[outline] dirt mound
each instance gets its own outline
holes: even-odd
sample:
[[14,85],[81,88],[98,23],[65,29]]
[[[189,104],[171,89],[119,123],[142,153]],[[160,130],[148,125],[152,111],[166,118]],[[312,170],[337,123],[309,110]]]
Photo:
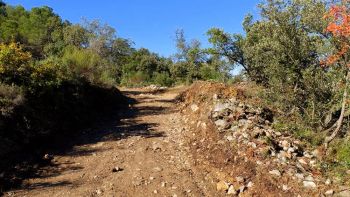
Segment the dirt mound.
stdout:
[[248,98],[250,84],[242,84],[231,86],[215,83],[199,82],[194,84],[185,92],[180,95],[181,108],[185,123],[190,125],[192,131],[187,134],[187,141],[189,145],[197,166],[213,176],[217,184],[217,189],[223,193],[236,194],[243,196],[321,196],[335,193],[340,196],[349,194],[349,188],[340,186],[330,178],[323,176],[321,168],[321,155],[319,150],[308,150],[300,141],[285,133],[276,132],[272,127],[273,119],[273,112],[268,109],[261,108],[256,105],[254,98]]

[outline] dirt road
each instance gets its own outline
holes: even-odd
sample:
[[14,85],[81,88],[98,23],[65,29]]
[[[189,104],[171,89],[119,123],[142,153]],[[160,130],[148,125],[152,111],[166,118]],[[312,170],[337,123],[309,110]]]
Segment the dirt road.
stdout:
[[128,96],[133,98],[137,101],[127,113],[126,118],[107,123],[102,121],[99,127],[87,132],[78,139],[79,143],[71,150],[60,155],[55,155],[51,166],[41,168],[37,175],[25,181],[24,186],[19,190],[8,192],[4,196],[48,196],[52,197],[73,196],[200,196],[215,196],[214,184],[192,166],[191,157],[187,152],[188,148],[183,144],[182,133],[187,131],[183,125],[180,115],[175,108],[174,99],[184,88],[176,88],[160,93],[153,94],[141,89],[127,89],[121,90]]

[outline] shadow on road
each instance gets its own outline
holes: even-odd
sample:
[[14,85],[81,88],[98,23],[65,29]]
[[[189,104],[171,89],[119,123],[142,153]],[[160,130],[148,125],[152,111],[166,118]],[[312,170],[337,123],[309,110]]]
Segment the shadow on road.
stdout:
[[[122,93],[128,97],[128,103],[115,112],[104,117],[98,117],[92,127],[83,129],[79,132],[72,132],[72,135],[58,136],[50,139],[37,150],[29,149],[13,155],[14,159],[8,160],[8,168],[0,172],[0,188],[7,189],[27,189],[55,187],[74,184],[68,181],[55,183],[46,182],[29,185],[23,185],[23,180],[31,178],[50,177],[55,176],[72,171],[77,171],[83,169],[81,165],[70,162],[55,164],[55,162],[49,159],[42,159],[46,153],[58,156],[73,156],[92,155],[104,150],[100,148],[93,148],[84,146],[108,141],[115,141],[135,136],[141,136],[145,138],[152,138],[163,137],[165,133],[157,132],[153,129],[159,125],[155,124],[139,123],[136,119],[143,116],[161,114],[167,113],[169,109],[165,107],[150,106],[132,107],[141,102],[148,102],[149,97],[140,95],[150,93],[137,91],[125,91]],[[0,197],[2,191],[0,189]],[[163,102],[161,99],[159,102]]]

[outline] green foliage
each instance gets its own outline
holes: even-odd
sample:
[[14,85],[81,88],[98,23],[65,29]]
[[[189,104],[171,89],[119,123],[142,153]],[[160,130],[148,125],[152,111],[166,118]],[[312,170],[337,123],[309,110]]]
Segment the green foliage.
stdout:
[[31,83],[30,83],[28,88],[32,90],[34,90],[39,87],[56,87],[60,86],[62,82],[67,76],[63,71],[61,60],[57,58],[53,57],[44,60],[38,61],[32,64],[32,68],[30,77]]
[[86,81],[90,83],[95,85],[106,86],[111,86],[115,84],[115,80],[114,75],[113,68],[108,61],[104,60],[103,58],[93,51],[88,49],[79,49],[75,47],[67,47],[62,57],[62,62],[66,80],[71,80],[78,83],[82,81]]
[[278,131],[282,133],[289,133],[293,135],[296,138],[300,139],[302,143],[307,143],[307,145],[316,146],[322,145],[324,137],[325,136],[321,133],[316,133],[311,129],[299,124],[300,121],[296,121],[292,122],[285,119],[281,119],[274,122],[273,127],[276,131]]
[[245,36],[241,35],[225,33],[223,30],[215,28],[208,31],[209,41],[213,46],[209,51],[213,54],[218,54],[227,59],[234,65],[238,65],[242,67],[245,75],[251,80],[264,87],[266,91],[261,95],[264,102],[278,111],[280,116],[292,117],[293,121],[299,121],[299,124],[314,130],[321,129],[330,125],[323,121],[328,114],[336,112],[339,108],[333,106],[339,105],[339,96],[337,93],[337,83],[341,78],[341,69],[328,69],[322,68],[320,60],[332,51],[329,38],[324,32],[327,22],[322,19],[327,7],[326,1],[320,0],[315,1],[307,0],[295,0],[289,1],[270,0],[262,2],[259,6],[261,18],[257,21],[254,21],[252,16],[248,15],[244,20],[243,25],[245,32]]
[[30,71],[31,54],[27,52],[24,52],[21,47],[17,44],[13,43],[9,44],[10,45],[0,43],[0,81],[7,83],[16,83],[20,84],[27,83],[31,70]]
[[243,67],[248,74],[251,71],[247,67],[245,62],[243,48],[243,42],[244,44],[243,36],[236,34],[231,35],[218,28],[212,28],[206,33],[209,37],[209,41],[213,46],[214,47],[208,50],[212,54],[219,55],[225,57],[233,66],[235,65],[239,65]]
[[216,70],[208,65],[205,65],[201,67],[199,72],[201,77],[201,79],[212,80],[220,81],[223,78],[221,73]]
[[323,168],[324,172],[332,176],[336,177],[341,181],[346,184],[350,184],[348,177],[347,171],[349,170],[350,166],[350,148],[349,139],[343,140],[336,139],[334,143],[330,145],[329,150],[330,148],[329,153],[330,153],[327,158],[328,159],[327,161],[323,163]]
[[67,25],[63,30],[63,39],[65,44],[68,45],[74,46],[79,48],[83,48],[88,46],[90,34],[88,33],[86,29],[79,25]]
[[162,86],[168,87],[173,85],[174,84],[174,80],[170,77],[169,73],[164,72],[162,73],[155,73],[153,77],[153,80],[155,84]]
[[160,57],[158,54],[152,53],[146,49],[142,48],[133,52],[132,52],[128,60],[126,61],[127,63],[122,66],[121,73],[121,84],[128,86],[136,86],[145,85],[153,83],[160,85],[170,86],[174,83],[171,77],[173,73],[171,73],[171,67],[174,63],[168,58]]
[[336,156],[339,161],[349,168],[350,166],[350,142],[348,141],[344,141],[339,144],[338,145]]
[[135,72],[124,73],[122,78],[121,81],[121,85],[132,87],[133,86],[138,86],[147,85],[147,82],[150,81],[149,76],[149,75],[140,71],[133,71]]
[[[176,62],[170,67],[170,71],[174,78],[178,80],[183,82],[190,83],[197,80],[212,80],[225,81],[229,75],[229,71],[233,68],[227,65],[229,65],[227,61],[223,60],[220,56],[222,55],[221,53],[212,49],[201,49],[201,43],[197,40],[192,40],[191,42],[187,42],[183,30],[178,30],[176,33],[176,44],[178,51],[176,55]],[[219,37],[212,37],[208,40],[215,42],[214,40],[219,39],[225,40],[227,38]],[[212,29],[213,32],[217,30],[219,29]]]

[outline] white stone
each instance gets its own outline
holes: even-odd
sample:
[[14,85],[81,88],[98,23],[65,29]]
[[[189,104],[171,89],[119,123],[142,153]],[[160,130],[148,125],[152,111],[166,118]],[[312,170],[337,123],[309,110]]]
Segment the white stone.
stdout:
[[198,111],[199,107],[197,106],[199,105],[193,104],[190,106],[192,111],[194,112]]
[[269,174],[275,175],[279,177],[281,176],[281,172],[278,170],[273,170],[268,172],[271,173]]
[[230,135],[225,138],[229,141],[233,141],[235,138],[231,135]]
[[325,193],[326,196],[330,196],[334,194],[334,190],[327,190]]
[[307,165],[307,162],[303,159],[299,159],[299,161],[298,159],[299,163],[306,165]]
[[235,189],[233,185],[231,185],[228,190],[227,193],[229,195],[236,195],[237,193],[237,191]]
[[245,186],[240,186],[239,189],[240,193],[243,193],[246,188]]
[[283,192],[284,191],[288,191],[290,188],[286,185],[282,185]]
[[252,142],[251,141],[251,146],[252,148],[256,148],[257,147],[256,143]]
[[295,149],[294,148],[290,148],[286,151],[289,153],[294,153],[295,151]]
[[303,183],[304,187],[313,189],[317,187],[315,183],[312,181],[303,181]]
[[309,163],[309,164],[311,167],[315,167],[317,162],[315,160],[311,160]]
[[218,120],[216,120],[215,123],[216,126],[221,128],[225,128],[227,125],[228,124],[226,120],[220,119]]
[[314,178],[311,176],[307,176],[305,179],[305,181],[314,181]]
[[296,173],[295,176],[299,179],[304,179],[304,175],[301,173]]
[[252,186],[254,185],[253,182],[250,181],[247,185],[248,188],[254,187]]
[[102,194],[102,190],[98,189],[97,188],[96,193],[97,195],[101,195]]

